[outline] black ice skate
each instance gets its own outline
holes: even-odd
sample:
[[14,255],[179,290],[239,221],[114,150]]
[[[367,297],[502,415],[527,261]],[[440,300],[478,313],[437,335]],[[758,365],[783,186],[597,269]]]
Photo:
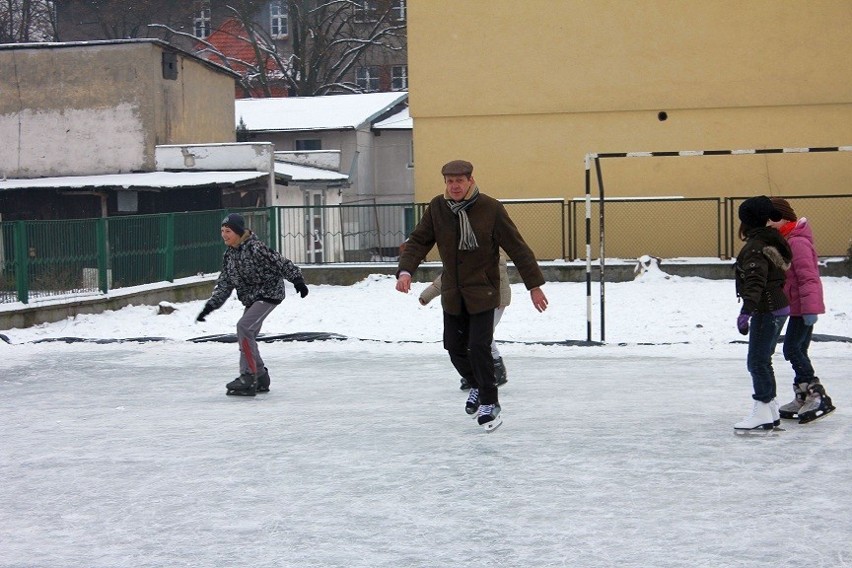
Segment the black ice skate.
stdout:
[[799,424],[805,424],[818,419],[826,415],[835,410],[831,398],[827,395],[823,386],[818,382],[813,382],[808,385],[807,390],[808,394],[806,400],[798,412]]
[[479,407],[479,391],[475,388],[471,388],[469,394],[468,398],[465,404],[465,410],[467,414],[474,418],[477,416],[477,411]]
[[492,432],[498,428],[503,422],[501,415],[500,417],[501,408],[499,404],[492,405],[481,405],[479,408],[477,421],[479,425],[483,427],[486,432]]
[[784,419],[797,419],[799,411],[804,403],[807,396],[808,383],[795,383],[793,387],[794,393],[794,399],[790,402],[780,407],[779,410],[780,417]]
[[471,387],[470,383],[464,377],[460,377],[460,390],[469,390]]
[[507,372],[502,357],[497,357],[499,358],[494,359],[494,367],[496,383],[496,386],[500,387],[508,382],[507,377]]
[[256,393],[268,393],[270,390],[270,382],[271,382],[268,370],[265,366],[263,371],[257,378],[257,386]]
[[246,373],[241,375],[226,385],[227,395],[234,396],[255,396],[257,392],[257,379],[251,374]]

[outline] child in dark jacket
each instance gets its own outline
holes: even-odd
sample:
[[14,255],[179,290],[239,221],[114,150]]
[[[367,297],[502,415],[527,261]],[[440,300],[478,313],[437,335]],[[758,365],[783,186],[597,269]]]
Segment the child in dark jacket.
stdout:
[[222,269],[210,298],[197,318],[200,323],[212,312],[221,307],[236,288],[238,299],[246,308],[236,327],[240,353],[239,366],[241,375],[226,385],[227,395],[255,396],[257,392],[270,392],[270,376],[258,350],[257,339],[265,319],[285,298],[284,278],[289,280],[303,299],[309,293],[300,269],[276,251],[269,248],[250,230],[245,227],[245,221],[241,215],[232,212],[221,223],[221,236],[227,247],[223,257]]
[[794,400],[780,407],[780,417],[787,419],[798,419],[800,424],[810,422],[827,414],[835,409],[820,380],[815,374],[808,352],[815,324],[819,314],[825,313],[822,284],[820,278],[818,260],[811,227],[806,217],[798,218],[787,200],[780,198],[771,198],[772,204],[781,214],[782,218],[779,222],[770,221],[770,225],[776,228],[787,240],[792,252],[791,269],[787,272],[784,290],[790,304],[790,316],[785,333],[783,349],[784,356],[791,364],[794,374]]
[[740,222],[739,236],[745,243],[736,260],[736,290],[744,305],[737,319],[737,327],[741,334],[749,336],[747,367],[753,382],[753,408],[750,415],[734,425],[735,433],[741,433],[753,430],[770,430],[780,424],[779,405],[776,399],[776,384],[772,363],[772,358],[780,332],[790,312],[788,300],[784,293],[785,272],[789,267],[792,255],[788,244],[776,229],[767,224],[771,221],[779,221],[781,216],[768,197],[761,196],[746,199],[738,210]]

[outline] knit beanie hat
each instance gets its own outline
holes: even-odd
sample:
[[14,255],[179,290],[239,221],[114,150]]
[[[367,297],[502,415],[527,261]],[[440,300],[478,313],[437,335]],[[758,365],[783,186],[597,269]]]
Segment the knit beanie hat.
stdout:
[[797,215],[786,199],[773,197],[771,200],[773,206],[781,215],[782,219],[794,222],[797,220]]
[[765,227],[767,220],[780,221],[782,217],[781,213],[775,209],[771,200],[765,196],[759,196],[746,199],[740,206],[738,212],[739,218],[742,223],[752,228]]
[[240,215],[236,213],[231,213],[225,217],[222,222],[222,226],[226,226],[238,235],[243,235],[245,232],[245,223],[244,218]]

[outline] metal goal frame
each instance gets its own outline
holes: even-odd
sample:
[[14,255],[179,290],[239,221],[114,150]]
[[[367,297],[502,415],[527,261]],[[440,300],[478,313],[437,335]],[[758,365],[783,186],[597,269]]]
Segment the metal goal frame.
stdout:
[[601,160],[607,159],[660,157],[691,157],[737,155],[786,154],[845,152],[852,152],[852,146],[832,146],[828,147],[777,148],[717,150],[699,150],[632,152],[588,153],[584,157],[585,175],[585,229],[586,251],[586,298],[587,332],[586,341],[592,342],[592,267],[591,252],[592,248],[591,235],[591,215],[592,193],[591,186],[591,167],[594,163],[598,186],[599,218],[599,278],[600,300],[600,341],[605,342],[605,191],[602,175]]

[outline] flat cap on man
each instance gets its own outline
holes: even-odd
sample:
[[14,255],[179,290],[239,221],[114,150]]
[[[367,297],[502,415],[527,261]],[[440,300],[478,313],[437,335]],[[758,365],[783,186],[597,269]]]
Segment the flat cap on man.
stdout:
[[470,162],[463,160],[454,160],[445,164],[442,168],[441,172],[443,176],[452,175],[464,175],[468,176],[472,175],[473,170],[473,166]]

